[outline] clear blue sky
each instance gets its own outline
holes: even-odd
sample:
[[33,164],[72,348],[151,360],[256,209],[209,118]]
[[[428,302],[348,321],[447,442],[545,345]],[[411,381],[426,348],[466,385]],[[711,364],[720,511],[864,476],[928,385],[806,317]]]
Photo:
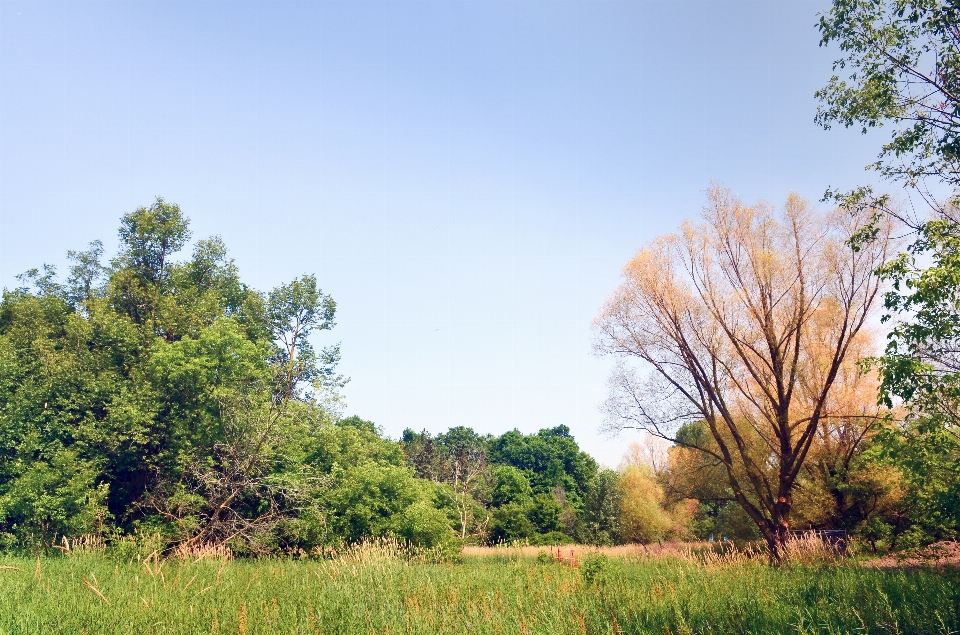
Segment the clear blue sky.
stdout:
[[64,253],[99,237],[114,250],[119,216],[162,195],[190,215],[195,237],[222,234],[246,281],[263,290],[310,271],[338,302],[338,325],[326,341],[341,341],[349,412],[375,421],[395,438],[406,427],[439,431],[458,424],[493,433],[568,424],[583,447],[607,464],[616,464],[631,436],[606,441],[597,431],[610,361],[592,356],[590,322],[627,261],[643,242],[698,213],[711,178],[724,182],[745,198],[782,202],[791,189],[817,201],[828,186],[850,187],[877,179],[865,170],[882,138],[816,128],[814,91],[828,79],[836,52],[819,48],[815,22],[828,1],[599,2],[595,1],[99,2],[1,1],[0,6],[0,286],[14,287],[16,274],[45,262],[64,265]]

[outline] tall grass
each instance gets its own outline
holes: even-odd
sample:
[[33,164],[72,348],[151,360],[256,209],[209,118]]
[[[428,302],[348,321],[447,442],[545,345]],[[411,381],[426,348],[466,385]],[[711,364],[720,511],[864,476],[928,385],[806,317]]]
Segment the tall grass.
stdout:
[[356,549],[327,560],[244,560],[221,557],[118,559],[107,554],[88,553],[36,559],[0,556],[0,634],[48,633],[93,634],[211,633],[251,635],[265,633],[421,634],[460,633],[500,634],[743,633],[948,633],[960,631],[960,577],[956,572],[927,570],[878,570],[851,563],[795,564],[775,569],[742,552],[614,553],[584,577],[583,569],[533,557],[538,551],[504,549],[483,555],[466,554],[460,564],[432,564],[421,558],[409,558],[387,544]]

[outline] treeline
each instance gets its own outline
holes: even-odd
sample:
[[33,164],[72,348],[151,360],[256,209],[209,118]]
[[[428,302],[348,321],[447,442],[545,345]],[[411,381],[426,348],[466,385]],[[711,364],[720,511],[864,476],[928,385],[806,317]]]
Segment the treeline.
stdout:
[[244,285],[220,238],[197,240],[187,258],[178,256],[191,239],[188,221],[178,206],[159,200],[122,217],[117,255],[105,262],[102,242],[68,254],[71,265],[63,277],[50,265],[20,275],[21,287],[4,291],[0,309],[0,548],[40,550],[83,535],[113,542],[149,537],[168,548],[228,546],[238,553],[303,553],[386,535],[427,547],[456,545],[464,541],[487,544],[520,539],[546,543],[580,540],[608,542],[620,540],[617,479],[581,450],[564,425],[526,436],[514,430],[496,438],[457,427],[436,436],[407,430],[399,441],[387,439],[371,421],[339,415],[338,346],[315,350],[310,335],[334,328],[336,304],[308,274],[264,293]]
[[[602,468],[579,447],[565,425],[526,435],[514,430],[496,437],[458,426],[437,434],[407,429],[399,440],[389,440],[373,422],[340,415],[338,346],[314,349],[309,336],[335,327],[336,303],[307,275],[264,293],[245,286],[219,237],[196,241],[189,257],[177,258],[190,239],[188,220],[177,206],[159,200],[122,217],[119,252],[105,263],[102,243],[68,254],[71,265],[62,280],[51,265],[21,275],[21,287],[5,291],[0,305],[0,549],[47,550],[66,538],[91,537],[108,542],[147,540],[166,549],[228,547],[237,553],[310,553],[387,535],[426,548],[455,549],[462,544],[648,543],[669,539],[760,539],[761,532],[739,502],[717,442],[705,421],[688,422],[676,432],[675,444],[633,444],[617,469]],[[820,426],[790,500],[793,528],[847,529],[875,546],[906,546],[956,536],[958,518],[955,438],[927,419],[913,418],[906,428],[876,410],[877,380],[862,376],[850,366],[842,382],[847,406],[872,416],[851,416]],[[747,439],[757,464],[771,461],[760,436]]]
[[[457,514],[453,524],[458,535],[467,541],[490,544],[520,540],[535,544],[575,542],[594,544],[653,543],[666,540],[762,540],[762,533],[738,502],[723,464],[709,454],[719,451],[704,421],[683,425],[676,434],[679,443],[673,444],[648,436],[644,443],[632,443],[617,469],[600,468],[578,449],[564,426],[525,436],[514,430],[499,437],[480,436],[468,428],[454,428],[438,436],[406,430],[400,443],[416,476],[443,485]],[[890,418],[854,418],[824,427],[810,453],[791,502],[793,528],[843,530],[872,549],[903,548],[956,537],[960,518],[955,444],[931,445],[931,432],[921,433],[915,425],[906,430]],[[757,438],[752,452],[758,461],[766,460],[769,452]],[[865,394],[865,399],[876,399],[875,392]]]

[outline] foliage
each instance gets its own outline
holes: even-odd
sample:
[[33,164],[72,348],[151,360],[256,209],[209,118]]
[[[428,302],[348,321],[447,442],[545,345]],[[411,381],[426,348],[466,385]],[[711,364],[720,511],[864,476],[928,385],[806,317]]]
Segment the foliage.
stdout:
[[601,553],[591,553],[585,557],[581,565],[581,572],[585,581],[589,583],[605,581],[606,575],[610,567],[610,561],[608,557]]
[[336,391],[346,380],[335,372],[340,353],[335,344],[316,351],[310,338],[334,326],[336,303],[319,289],[315,276],[305,275],[264,294],[245,286],[219,237],[195,241],[190,258],[176,259],[190,241],[189,221],[179,207],[158,198],[152,206],[138,208],[121,219],[119,251],[109,264],[102,264],[103,244],[95,240],[86,251],[68,253],[72,266],[64,284],[49,264],[20,276],[23,287],[4,291],[0,311],[0,541],[8,548],[49,549],[63,538],[91,535],[122,542],[132,535],[157,535],[163,545],[188,549],[228,546],[237,553],[293,552],[385,535],[429,546],[450,543],[449,500],[430,483],[417,480],[405,466],[401,449],[359,418],[338,420]]
[[491,495],[491,501],[492,505],[499,507],[513,503],[523,505],[531,499],[532,489],[526,475],[516,467],[509,465],[498,465],[492,468],[491,473],[493,484]]
[[[24,287],[3,291],[0,318],[0,547],[46,551],[66,538],[111,542],[135,556],[157,550],[261,555],[321,553],[374,539],[398,540],[449,555],[465,543],[606,544],[688,537],[692,529],[747,537],[752,522],[735,506],[726,468],[708,459],[720,447],[705,422],[691,423],[676,432],[680,445],[659,457],[634,455],[619,471],[602,469],[578,447],[567,426],[483,436],[461,425],[435,435],[406,430],[398,443],[385,437],[378,426],[357,416],[341,417],[337,391],[347,381],[335,371],[340,356],[336,344],[315,350],[312,339],[333,327],[336,305],[307,274],[264,294],[245,286],[219,237],[196,241],[189,258],[176,258],[189,241],[189,223],[178,207],[159,200],[122,218],[119,253],[105,266],[101,242],[69,255],[73,264],[65,283],[49,265],[21,276]],[[908,447],[862,460],[859,445],[844,470],[850,500],[866,500],[879,490],[864,486],[909,454]],[[882,522],[869,530],[906,543],[916,523],[883,506]],[[809,450],[819,463],[832,456],[819,436]],[[833,439],[861,428],[823,425]],[[916,499],[921,472],[913,471],[905,488]]]
[[490,542],[494,544],[507,543],[536,535],[536,527],[528,517],[528,505],[512,502],[495,509],[490,522]]
[[597,545],[606,545],[619,544],[622,539],[622,535],[620,523],[620,513],[622,497],[622,490],[620,484],[620,475],[617,471],[609,469],[600,469],[590,484],[584,506],[584,525],[583,536],[586,543]]
[[847,71],[846,77],[834,75],[816,95],[821,102],[816,119],[826,129],[836,122],[846,127],[860,126],[863,132],[890,122],[893,126],[890,141],[883,146],[878,160],[874,165],[884,176],[916,185],[928,176],[955,186],[960,185],[960,82],[960,10],[954,3],[937,0],[833,0],[831,9],[820,16],[821,46],[837,43],[844,56],[834,63],[834,70]]
[[[876,437],[885,430],[880,422],[862,418],[830,420],[820,429],[798,483],[792,506],[792,525],[798,529],[842,529],[858,531],[876,519],[884,519],[900,510],[904,493],[902,471],[891,462],[879,460],[878,454],[886,443]],[[670,448],[668,466],[663,478],[669,499],[695,499],[699,502],[690,529],[696,537],[723,536],[740,539],[754,539],[759,537],[755,524],[738,508],[721,463],[708,453],[678,445]],[[683,426],[677,434],[683,443],[717,451],[704,422],[698,421]],[[861,396],[864,408],[870,409],[875,398],[875,388]]]
[[427,432],[404,431],[400,441],[409,464],[417,477],[447,485],[456,515],[456,529],[461,538],[489,544],[522,540],[537,544],[552,544],[558,540],[569,541],[571,536],[583,534],[583,502],[597,470],[595,460],[580,450],[566,426],[558,426],[529,436],[513,429],[498,437],[482,437],[469,428],[455,427],[434,436]]
[[[960,317],[960,225],[957,221],[956,205],[952,203],[942,217],[928,221],[919,227],[916,238],[907,251],[885,265],[879,272],[893,284],[885,299],[886,321],[898,317],[890,332],[884,354],[874,361],[882,376],[881,397],[889,405],[900,399],[907,405],[907,415],[902,424],[883,435],[886,461],[906,475],[907,495],[903,511],[893,516],[889,530],[875,525],[879,539],[889,537],[892,545],[909,546],[960,536],[960,480],[956,467],[960,459],[960,361],[957,355]],[[925,260],[926,266],[918,266],[918,258]]]
[[333,328],[336,305],[331,296],[322,294],[313,275],[305,275],[289,284],[280,286],[269,293],[266,304],[265,317],[274,341],[278,343],[271,360],[275,371],[277,398],[287,399],[297,396],[301,386],[321,381],[328,386],[342,387],[344,379],[335,374],[335,368],[340,358],[339,347],[335,345],[323,349],[318,357],[308,338],[314,330],[328,330]]
[[620,477],[621,499],[620,526],[623,538],[627,541],[644,543],[657,542],[665,538],[672,524],[668,514],[663,508],[664,492],[657,482],[651,468],[644,464],[629,464],[623,470]]
[[[956,190],[960,183],[960,12],[954,3],[931,0],[834,0],[830,11],[820,17],[821,45],[838,44],[843,55],[833,67],[847,71],[846,77],[834,76],[817,95],[821,102],[816,121],[828,129],[833,122],[866,129],[891,124],[892,133],[874,165],[886,178],[903,181],[920,193],[932,214],[926,218],[907,217],[885,196],[874,195],[870,187],[832,196],[848,208],[870,206],[905,223],[914,233],[908,248],[877,271],[891,286],[885,297],[886,321],[893,321],[885,353],[874,361],[881,374],[881,398],[888,406],[902,400],[907,408],[904,422],[880,436],[885,463],[906,476],[907,504],[890,518],[870,520],[868,533],[872,540],[889,537],[892,543],[927,542],[957,534],[956,524],[945,520],[957,515],[955,462],[960,458],[960,436],[957,431],[960,377],[956,355],[960,272],[960,217],[956,195],[943,202],[929,192],[930,181]],[[874,238],[869,233],[853,237],[859,245]]]
[[32,547],[50,545],[63,535],[72,536],[100,533],[110,518],[106,505],[107,485],[95,483],[100,470],[89,461],[79,460],[75,452],[64,450],[52,455],[49,461],[36,461],[23,467],[19,477],[6,488],[0,500],[0,513],[7,523],[6,530],[0,537],[0,546],[11,547],[17,546]]
[[553,428],[540,430],[536,435],[524,435],[517,431],[510,431],[490,441],[490,462],[499,465],[509,465],[523,471],[529,481],[533,494],[551,494],[556,487],[561,487],[573,505],[579,506],[597,469],[596,463],[589,455],[580,451],[567,426],[560,425]]
[[960,454],[955,433],[944,426],[939,418],[918,416],[909,419],[899,428],[885,431],[877,450],[878,457],[903,473],[905,494],[902,504],[884,518],[884,523],[874,522],[862,532],[870,542],[888,542],[895,548],[908,548],[941,540],[955,539],[960,532]]

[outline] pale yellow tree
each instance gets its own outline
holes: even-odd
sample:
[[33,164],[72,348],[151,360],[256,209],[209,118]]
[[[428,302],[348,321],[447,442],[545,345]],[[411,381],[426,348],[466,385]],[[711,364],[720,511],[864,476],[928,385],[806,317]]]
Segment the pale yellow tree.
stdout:
[[622,536],[628,542],[650,543],[659,541],[666,537],[673,525],[670,514],[664,508],[665,498],[662,486],[658,483],[654,466],[650,463],[651,454],[648,448],[643,448],[634,442],[629,448],[620,467],[620,520]]
[[[886,412],[889,418],[879,417],[878,401],[879,379],[875,370],[865,371],[853,362],[868,356],[876,350],[872,333],[864,329],[854,341],[845,361],[841,366],[824,409],[836,416],[825,417],[818,429],[798,481],[798,490],[794,502],[794,513],[799,523],[818,528],[849,528],[876,515],[887,513],[899,503],[904,494],[902,476],[895,466],[863,460],[863,452],[872,444],[874,436],[897,415],[902,419],[902,413]],[[829,342],[820,341],[809,346],[810,358],[827,358],[831,353]],[[822,359],[813,374],[816,382],[820,380],[825,364]],[[822,315],[821,319],[830,319],[830,315]]]
[[[692,448],[710,454],[723,468],[735,499],[762,532],[774,562],[779,562],[789,531],[793,494],[804,463],[823,426],[833,418],[877,415],[844,411],[845,401],[832,398],[845,365],[851,361],[881,289],[873,271],[888,258],[892,229],[867,208],[817,214],[804,199],[791,194],[780,213],[764,202],[746,206],[728,190],[716,185],[710,187],[700,222],[685,222],[677,234],[662,236],[645,245],[624,270],[624,281],[606,302],[595,322],[598,351],[639,363],[646,376],[638,376],[629,364],[621,364],[611,379],[612,390],[606,406],[608,429],[639,428],[677,443],[676,430],[686,422],[705,421],[714,446]],[[871,228],[877,233],[873,240],[853,243],[848,239]]]

